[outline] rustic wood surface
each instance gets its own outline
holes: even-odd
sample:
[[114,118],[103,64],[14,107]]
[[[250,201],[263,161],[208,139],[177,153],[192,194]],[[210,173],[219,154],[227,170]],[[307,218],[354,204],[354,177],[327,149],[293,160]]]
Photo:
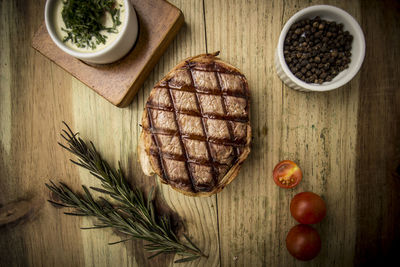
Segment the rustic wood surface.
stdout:
[[52,40],[48,32],[44,23],[42,25],[35,34],[32,39],[32,46],[45,56],[60,66],[72,75],[116,106],[124,107],[130,104],[137,92],[141,87],[149,74],[164,52],[167,47],[176,35],[184,22],[184,17],[180,10],[164,0],[151,0],[147,1],[137,0],[130,0],[136,12],[140,29],[137,40],[133,48],[126,56],[114,63],[103,65],[91,65],[73,57],[62,51]]
[[[111,247],[105,244],[119,239],[109,230],[82,231],[78,227],[90,224],[90,219],[64,216],[61,210],[53,208],[45,200],[51,196],[43,185],[48,179],[65,181],[77,190],[80,184],[92,185],[96,183],[88,173],[68,163],[69,155],[57,146],[62,119],[66,121],[85,138],[92,140],[112,164],[120,160],[130,181],[146,189],[157,183],[162,200],[181,217],[190,236],[210,258],[187,264],[193,266],[359,266],[384,261],[396,256],[400,237],[400,84],[400,21],[400,3],[393,1],[324,1],[344,9],[354,16],[362,26],[366,39],[366,57],[360,73],[347,86],[328,93],[302,93],[287,88],[276,75],[273,65],[275,49],[282,26],[297,10],[323,1],[290,0],[259,1],[171,0],[184,14],[186,23],[166,51],[130,105],[123,109],[117,108],[30,47],[32,37],[43,21],[44,1],[17,1],[0,1],[0,211],[11,210],[16,221],[0,227],[0,266],[173,266],[174,256],[164,256],[148,261],[141,242],[131,241]],[[211,52],[221,50],[221,58],[240,68],[248,78],[252,94],[251,121],[254,135],[252,150],[238,177],[218,195],[208,198],[192,198],[183,196],[152,178],[143,176],[138,163],[136,148],[140,129],[139,124],[143,107],[153,85],[181,59],[207,51]],[[328,206],[328,215],[317,227],[323,242],[321,254],[309,263],[298,262],[290,256],[285,247],[285,238],[289,229],[296,224],[289,211],[290,198],[300,191],[313,191],[323,196]],[[271,175],[274,165],[282,159],[290,159],[299,163],[304,175],[302,183],[295,190],[283,190],[274,185]],[[1,222],[8,221],[0,214]]]

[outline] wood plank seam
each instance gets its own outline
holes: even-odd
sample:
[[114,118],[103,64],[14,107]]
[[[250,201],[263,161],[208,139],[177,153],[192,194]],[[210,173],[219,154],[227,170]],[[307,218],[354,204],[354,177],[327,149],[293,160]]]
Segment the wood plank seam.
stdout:
[[[215,197],[215,205],[216,211],[217,227],[218,245],[219,262],[219,266],[221,266],[222,261],[221,260],[222,256],[221,251],[221,247],[220,228],[219,216],[218,203],[218,194],[216,194]],[[203,16],[204,34],[204,38],[206,49],[206,53],[208,53],[207,31],[206,23],[205,4],[205,0],[202,0],[203,12]]]

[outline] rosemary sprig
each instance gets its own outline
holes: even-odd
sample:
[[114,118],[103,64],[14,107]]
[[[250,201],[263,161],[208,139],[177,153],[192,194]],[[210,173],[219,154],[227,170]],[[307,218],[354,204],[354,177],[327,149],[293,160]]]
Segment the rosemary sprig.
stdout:
[[[61,29],[68,34],[64,37],[63,42],[67,42],[69,40],[78,47],[83,48],[88,47],[92,49],[95,49],[97,45],[101,43],[105,44],[107,36],[99,32],[103,30],[112,33],[118,33],[117,26],[121,25],[120,16],[120,9],[115,0],[63,0],[63,8],[61,14],[66,28]],[[101,23],[107,11],[110,15],[113,22],[113,27],[106,27]]]
[[[92,216],[97,218],[98,222],[91,227],[81,228],[84,229],[90,229],[110,227],[133,238],[140,239],[147,241],[145,245],[146,250],[153,253],[149,258],[165,253],[176,253],[184,258],[175,261],[176,263],[195,260],[201,257],[206,257],[198,247],[184,234],[184,236],[187,242],[180,241],[174,232],[171,226],[171,219],[167,216],[162,216],[158,215],[154,205],[153,196],[153,190],[151,190],[146,200],[141,190],[135,187],[131,189],[123,174],[120,164],[118,169],[112,168],[101,156],[91,141],[89,145],[79,137],[77,137],[78,133],[73,133],[69,126],[63,122],[67,128],[61,135],[67,142],[68,146],[58,143],[62,147],[78,157],[78,161],[71,160],[71,162],[88,170],[95,177],[101,181],[101,188],[93,187],[89,189],[103,193],[109,196],[117,202],[119,206],[115,206],[102,197],[95,201],[87,187],[82,186],[84,193],[81,195],[73,192],[66,184],[62,183],[56,184],[52,182],[45,185],[60,198],[60,202],[47,200],[55,206],[73,208],[74,212],[64,212],[68,215],[83,216]],[[109,244],[114,244],[126,241],[131,238],[127,239],[111,243]]]

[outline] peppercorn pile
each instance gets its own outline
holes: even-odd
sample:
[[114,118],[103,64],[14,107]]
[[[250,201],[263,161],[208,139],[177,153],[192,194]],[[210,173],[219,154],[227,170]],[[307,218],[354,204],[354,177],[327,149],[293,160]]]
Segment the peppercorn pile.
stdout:
[[343,31],[343,24],[337,24],[336,22],[323,20],[318,16],[313,19],[306,19],[293,24],[287,34],[284,43],[284,56],[289,68],[294,75],[301,80],[308,83],[315,83],[320,84],[331,81],[340,72],[348,68],[351,61],[351,51],[353,36],[347,31]]

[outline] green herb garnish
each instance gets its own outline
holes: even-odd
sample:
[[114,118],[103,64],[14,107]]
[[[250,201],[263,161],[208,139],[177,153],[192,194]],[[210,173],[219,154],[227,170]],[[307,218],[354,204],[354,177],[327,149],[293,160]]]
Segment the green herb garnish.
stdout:
[[153,202],[153,189],[147,198],[139,188],[130,186],[125,178],[120,166],[116,169],[112,167],[104,160],[96,149],[92,142],[88,143],[77,137],[78,133],[73,132],[64,121],[66,128],[61,135],[66,141],[66,145],[60,143],[58,144],[76,156],[78,160],[70,160],[75,164],[86,169],[101,182],[101,188],[91,186],[90,189],[104,194],[113,200],[113,203],[103,197],[95,199],[87,187],[83,186],[83,194],[75,193],[64,183],[56,184],[52,182],[45,185],[58,197],[58,201],[49,200],[49,202],[58,207],[65,207],[73,210],[64,214],[79,216],[90,216],[96,218],[97,222],[92,226],[81,229],[112,228],[128,238],[108,244],[112,245],[132,239],[146,240],[145,249],[153,254],[149,258],[162,254],[176,253],[182,257],[174,262],[183,262],[192,261],[206,256],[184,233],[185,243],[179,239],[173,229],[170,217],[159,214]]
[[[63,3],[62,17],[66,27],[61,29],[68,34],[64,37],[63,42],[67,42],[69,40],[80,48],[84,48],[88,47],[95,50],[97,44],[105,44],[107,36],[99,32],[105,30],[110,33],[118,33],[117,26],[121,25],[120,16],[120,9],[115,0],[65,0]],[[110,13],[113,23],[113,27],[106,27],[101,23],[107,12]]]

